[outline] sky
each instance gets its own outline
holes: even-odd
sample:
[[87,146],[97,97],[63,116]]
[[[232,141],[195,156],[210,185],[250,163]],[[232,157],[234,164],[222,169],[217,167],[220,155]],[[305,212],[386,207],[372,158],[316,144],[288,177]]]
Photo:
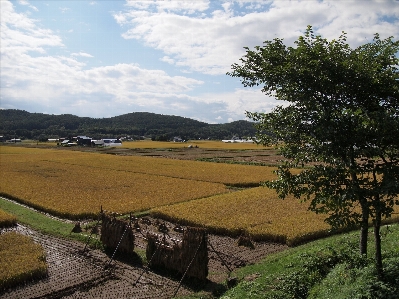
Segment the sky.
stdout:
[[98,0],[94,1],[74,0],[65,1],[51,0],[22,0],[16,1],[0,0],[1,27],[0,96],[0,109],[17,109],[46,114],[71,114],[84,117],[103,118],[116,116],[134,112],[150,112],[160,114],[181,116],[213,124],[246,119],[245,111],[268,112],[281,103],[274,98],[263,94],[258,87],[244,87],[239,79],[226,75],[245,53],[244,46],[252,49],[267,40],[283,37],[285,45],[292,45],[304,32],[308,25],[312,25],[315,33],[329,40],[338,38],[344,30],[347,34],[347,41],[352,47],[371,42],[375,33],[379,33],[382,39],[393,35],[396,41],[399,37],[399,0],[381,1],[356,0],[308,1],[237,1],[199,0],[191,1],[177,0],[147,1]]

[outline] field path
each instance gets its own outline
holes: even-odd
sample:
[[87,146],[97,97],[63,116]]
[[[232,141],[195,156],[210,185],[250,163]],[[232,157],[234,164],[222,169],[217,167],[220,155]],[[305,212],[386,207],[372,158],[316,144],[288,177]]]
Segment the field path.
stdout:
[[[233,270],[248,264],[258,261],[268,254],[286,249],[288,246],[272,243],[255,243],[255,249],[241,246],[237,246],[237,240],[233,238],[213,235],[208,235],[209,269],[208,281],[199,288],[194,285],[183,284],[179,289],[179,279],[149,271],[145,271],[140,263],[132,261],[125,263],[121,261],[113,261],[110,272],[103,268],[110,261],[110,257],[98,250],[88,250],[83,254],[84,244],[43,234],[18,224],[15,228],[2,229],[1,233],[12,230],[29,236],[42,245],[47,255],[46,259],[49,266],[48,277],[7,291],[0,294],[0,299],[25,298],[139,298],[172,298],[176,290],[178,289],[178,295],[187,295],[194,292],[193,287],[206,292],[214,292],[223,288],[222,283],[228,278],[229,274],[221,259]],[[145,249],[145,240],[136,235],[135,247]],[[146,227],[150,230],[154,227]],[[168,223],[171,227],[174,224]]]
[[[10,229],[29,236],[42,245],[47,255],[46,259],[49,266],[48,277],[44,279],[8,291],[0,294],[0,298],[67,298],[171,298],[179,282],[158,275],[150,271],[145,272],[140,268],[116,261],[112,263],[113,271],[104,271],[104,265],[111,259],[99,250],[91,250],[82,256],[83,244],[42,234],[20,225],[15,228]],[[184,287],[179,290],[179,294],[189,293]],[[144,272],[137,284],[135,285],[136,280]]]

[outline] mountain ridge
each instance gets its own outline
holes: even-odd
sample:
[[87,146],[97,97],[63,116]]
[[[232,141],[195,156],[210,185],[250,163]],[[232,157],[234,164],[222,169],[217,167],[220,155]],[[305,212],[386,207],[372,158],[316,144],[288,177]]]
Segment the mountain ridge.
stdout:
[[58,115],[39,113],[32,113],[24,110],[12,109],[0,109],[0,134],[7,138],[37,139],[56,138],[72,136],[85,135],[95,138],[99,138],[129,136],[134,139],[139,139],[143,136],[156,140],[169,140],[175,136],[178,136],[185,140],[192,139],[225,139],[234,136],[244,137],[253,136],[256,131],[252,123],[245,120],[241,120],[223,124],[211,124],[180,116],[158,114],[149,112],[133,112],[106,118],[99,118],[81,117],[70,114],[62,114]]

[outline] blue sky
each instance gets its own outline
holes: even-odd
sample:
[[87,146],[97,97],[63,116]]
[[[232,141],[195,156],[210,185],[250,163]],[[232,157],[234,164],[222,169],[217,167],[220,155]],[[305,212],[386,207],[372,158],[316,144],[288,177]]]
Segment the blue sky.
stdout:
[[244,88],[238,79],[225,75],[245,53],[244,46],[253,47],[276,37],[283,38],[287,45],[291,45],[304,31],[307,25],[312,25],[317,33],[328,39],[338,38],[342,31],[347,32],[348,42],[354,47],[371,41],[377,31],[382,38],[390,36],[399,37],[399,0],[383,1],[318,1],[314,0],[300,1],[200,1],[167,0],[159,1],[139,1],[105,0],[89,1],[26,0],[16,1],[0,0],[1,20],[1,82],[0,109],[21,109],[26,111],[53,114],[71,114],[98,118],[115,116],[133,112],[149,112],[186,117],[210,123],[225,123],[245,118],[245,111],[269,112],[279,103],[274,98],[263,95],[259,88]]

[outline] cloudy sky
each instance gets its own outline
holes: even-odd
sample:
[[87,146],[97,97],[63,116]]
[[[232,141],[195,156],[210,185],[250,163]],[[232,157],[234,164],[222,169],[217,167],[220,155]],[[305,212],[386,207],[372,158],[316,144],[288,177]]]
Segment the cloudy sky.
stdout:
[[1,20],[1,82],[0,109],[16,109],[49,114],[71,114],[98,118],[115,116],[133,112],[152,112],[162,114],[183,116],[209,123],[225,123],[245,118],[245,111],[269,112],[277,103],[275,99],[265,96],[256,88],[244,88],[238,79],[225,75],[245,53],[244,46],[253,47],[276,37],[284,38],[286,44],[291,45],[304,31],[307,25],[312,25],[317,33],[328,39],[338,38],[342,31],[347,32],[348,41],[353,47],[372,41],[374,33],[379,32],[382,38],[393,36],[399,38],[399,0],[381,1],[318,1],[314,0],[300,1],[220,1],[216,0],[202,1],[165,0],[161,1],[140,1],[104,0],[90,1],[24,0],[16,1],[0,0]]

